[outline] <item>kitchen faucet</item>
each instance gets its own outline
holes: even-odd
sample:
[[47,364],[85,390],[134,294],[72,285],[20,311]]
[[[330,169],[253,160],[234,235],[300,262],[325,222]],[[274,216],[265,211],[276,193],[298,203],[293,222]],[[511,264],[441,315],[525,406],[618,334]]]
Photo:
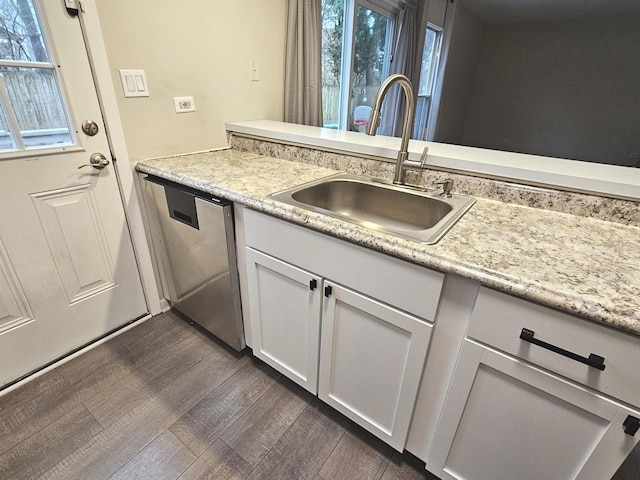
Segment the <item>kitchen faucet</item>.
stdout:
[[412,85],[410,81],[406,76],[399,74],[395,74],[388,77],[381,85],[376,95],[374,102],[374,106],[370,116],[370,119],[365,131],[367,135],[375,136],[381,117],[381,109],[383,100],[390,87],[397,82],[401,86],[404,92],[406,101],[406,108],[400,149],[398,153],[395,169],[393,184],[402,185],[405,183],[406,167],[413,166],[418,166],[422,163],[408,161],[408,145],[413,126],[415,113],[415,97]]

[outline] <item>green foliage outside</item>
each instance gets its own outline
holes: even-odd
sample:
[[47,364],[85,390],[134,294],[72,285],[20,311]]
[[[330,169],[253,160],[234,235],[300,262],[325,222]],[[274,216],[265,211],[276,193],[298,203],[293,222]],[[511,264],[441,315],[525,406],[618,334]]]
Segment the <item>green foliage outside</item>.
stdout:
[[[351,105],[371,104],[375,92],[382,81],[383,68],[388,24],[388,18],[359,5],[356,12],[354,42],[354,54],[353,65],[351,74],[352,78]],[[345,0],[322,0],[322,36],[323,100],[323,114],[326,122],[337,122],[337,113],[341,80],[343,54],[344,16]]]
[[[353,84],[359,86],[371,85],[380,82],[381,69],[384,55],[383,49],[385,45],[388,19],[359,5],[356,16],[355,33],[355,47],[353,69]],[[322,4],[323,32],[323,60],[325,72],[329,74],[326,79],[328,84],[338,85],[342,66],[342,47],[344,27],[344,0],[324,0]]]

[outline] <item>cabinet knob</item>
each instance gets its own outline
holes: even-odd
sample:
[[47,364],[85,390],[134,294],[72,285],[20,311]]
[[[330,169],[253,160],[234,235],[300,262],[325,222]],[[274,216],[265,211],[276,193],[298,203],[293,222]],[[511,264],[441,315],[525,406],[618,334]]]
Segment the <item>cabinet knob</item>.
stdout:
[[311,281],[310,279],[309,286],[310,290],[313,291],[317,288],[317,281],[316,279],[312,279]]
[[330,285],[326,285],[324,291],[324,296],[328,298],[329,297],[331,296],[332,292],[332,288]]
[[628,435],[635,436],[636,432],[640,429],[640,419],[633,416],[629,415],[623,423],[624,428],[625,426],[624,432]]

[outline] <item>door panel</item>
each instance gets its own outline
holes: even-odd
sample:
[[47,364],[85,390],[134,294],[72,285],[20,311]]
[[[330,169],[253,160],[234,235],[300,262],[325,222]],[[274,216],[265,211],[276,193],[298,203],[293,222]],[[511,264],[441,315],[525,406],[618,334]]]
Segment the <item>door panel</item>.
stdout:
[[116,285],[113,270],[113,263],[110,256],[102,219],[89,184],[75,187],[32,195],[38,216],[40,222],[69,304],[79,301],[91,295],[99,293]]
[[[109,158],[109,147],[79,20],[68,15],[62,2],[41,1],[31,12],[40,22],[47,53],[46,78],[38,81],[53,83],[50,101],[57,106],[61,101],[68,125],[66,139],[56,144],[58,132],[47,120],[35,129],[22,128],[19,110],[24,103],[17,95],[28,95],[42,104],[33,106],[38,115],[47,111],[43,89],[30,90],[27,84],[9,89],[6,82],[0,82],[0,89],[6,88],[2,97],[11,118],[14,137],[18,138],[17,150],[0,153],[0,387],[50,362],[146,313],[147,309],[115,172],[111,164],[100,170],[90,166],[77,168],[88,163],[90,155],[99,151]],[[81,124],[87,118],[96,122],[99,130],[96,136],[82,134]],[[18,75],[9,58],[0,58],[3,71]],[[32,135],[39,136],[44,145],[40,148],[29,148],[36,143]],[[31,80],[43,77],[28,64],[24,69],[32,69]]]
[[21,286],[18,281],[16,273],[11,264],[1,239],[0,240],[0,335],[3,331],[16,327],[33,319],[33,315]]
[[623,423],[629,414],[637,417],[637,413],[595,392],[499,352],[466,339],[460,355],[427,463],[431,472],[446,480],[483,480],[508,479],[538,480],[557,479],[598,480],[610,478],[639,440],[624,432]]
[[[246,248],[247,276],[250,304],[250,313],[253,341],[253,354],[312,393],[316,395],[320,325],[320,293],[322,279],[294,266],[251,249]],[[315,287],[310,288],[310,283],[315,281]]]
[[324,300],[321,335],[321,347],[318,390],[318,397],[399,451],[404,448],[432,330],[431,324],[336,284],[324,282],[331,287],[329,297]]

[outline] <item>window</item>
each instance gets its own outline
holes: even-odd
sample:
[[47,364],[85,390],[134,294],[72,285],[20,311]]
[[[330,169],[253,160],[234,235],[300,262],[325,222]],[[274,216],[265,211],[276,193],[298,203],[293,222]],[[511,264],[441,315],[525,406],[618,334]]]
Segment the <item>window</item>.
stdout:
[[377,91],[383,80],[388,76],[391,53],[394,21],[396,14],[371,1],[359,0],[322,0],[322,69],[323,123],[325,127],[347,130],[360,130],[368,121],[368,115]]
[[412,138],[420,140],[426,140],[426,128],[430,111],[432,97],[440,52],[442,31],[438,28],[428,24],[426,32],[422,58],[420,78],[417,95],[416,114]]
[[58,75],[42,29],[37,6],[33,0],[0,0],[0,151],[12,151],[72,143],[67,112],[60,91]]

